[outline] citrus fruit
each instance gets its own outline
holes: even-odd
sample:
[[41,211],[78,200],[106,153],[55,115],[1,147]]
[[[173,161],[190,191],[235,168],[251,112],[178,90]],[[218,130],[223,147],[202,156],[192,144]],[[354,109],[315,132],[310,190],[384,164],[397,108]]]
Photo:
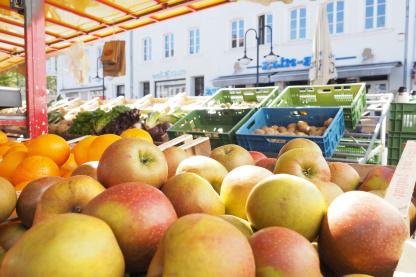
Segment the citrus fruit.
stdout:
[[76,165],[80,165],[89,161],[87,152],[90,145],[98,136],[90,136],[85,138],[80,141],[72,148],[71,152],[73,153],[75,161],[78,164]]
[[147,131],[137,128],[133,128],[125,131],[120,135],[121,138],[132,137],[144,139],[149,141],[149,142],[153,143],[153,140],[149,133]]
[[0,131],[0,145],[1,145],[7,142],[8,141],[8,137],[7,136],[4,132]]
[[7,145],[1,145],[0,148],[0,154],[4,156],[11,147]]
[[5,154],[4,156],[7,156],[9,153],[19,151],[28,152],[28,148],[24,145],[23,144],[19,144],[19,145],[12,146]]
[[11,153],[4,157],[0,163],[0,176],[5,177],[9,177],[9,178],[13,177],[13,174],[16,168],[23,160],[27,158],[27,153],[23,151],[16,151]]
[[54,134],[44,134],[36,137],[30,145],[28,151],[28,157],[38,155],[50,158],[59,166],[62,166],[67,160],[69,156],[70,152],[70,148],[66,140],[59,136]]
[[121,139],[121,137],[117,135],[111,134],[106,134],[98,137],[94,140],[92,142],[88,148],[87,153],[88,157],[88,161],[99,161],[103,153],[107,148],[109,146],[114,142],[120,139]]
[[60,176],[60,172],[59,168],[55,162],[51,159],[47,157],[41,156],[35,155],[37,156],[31,156],[23,160],[16,168],[13,175],[13,180],[15,184],[18,184],[25,181],[32,181],[42,177],[51,176]]

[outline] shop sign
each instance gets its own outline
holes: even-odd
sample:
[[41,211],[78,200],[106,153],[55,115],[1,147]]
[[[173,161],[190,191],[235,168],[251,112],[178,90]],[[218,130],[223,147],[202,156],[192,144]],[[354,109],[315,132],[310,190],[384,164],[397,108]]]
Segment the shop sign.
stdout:
[[278,68],[282,68],[295,67],[298,65],[302,65],[308,67],[311,65],[311,56],[306,56],[308,57],[305,57],[301,60],[294,59],[290,59],[282,57],[274,62],[270,62],[264,61],[262,64],[262,69],[265,70],[269,70]]
[[152,77],[156,79],[157,78],[168,78],[182,75],[186,75],[186,70],[182,70],[172,71],[169,70],[165,71],[160,71],[159,73],[155,74],[152,75]]

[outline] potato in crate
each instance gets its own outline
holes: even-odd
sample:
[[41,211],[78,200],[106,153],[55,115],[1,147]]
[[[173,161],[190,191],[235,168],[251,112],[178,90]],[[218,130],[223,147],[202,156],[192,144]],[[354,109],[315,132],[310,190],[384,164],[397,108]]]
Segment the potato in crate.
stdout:
[[337,107],[311,108],[312,107],[296,108],[286,108],[261,108],[248,120],[242,126],[236,133],[238,144],[250,151],[257,151],[265,153],[278,153],[285,143],[296,138],[303,138],[311,140],[318,144],[322,151],[324,157],[331,157],[342,137],[345,131],[343,108]]

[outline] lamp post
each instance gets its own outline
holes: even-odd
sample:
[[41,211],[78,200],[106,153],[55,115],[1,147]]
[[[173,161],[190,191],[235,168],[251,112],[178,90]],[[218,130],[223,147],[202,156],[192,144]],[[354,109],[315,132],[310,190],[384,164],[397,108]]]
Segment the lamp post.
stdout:
[[[255,32],[255,37],[257,44],[257,56],[256,77],[256,87],[260,86],[259,85],[259,53],[260,37],[259,37],[257,32],[254,28],[250,28],[245,32],[244,39],[244,44],[245,42],[244,49],[244,55],[242,58],[238,59],[239,62],[244,65],[248,65],[252,60],[252,59],[247,57],[246,52],[246,48],[247,44],[246,37],[247,33],[251,30]],[[269,54],[264,56],[268,62],[274,62],[279,56],[274,54],[273,52],[273,48],[272,43],[273,45],[272,36],[272,28],[267,25],[262,28],[267,27],[270,29],[271,39],[271,45],[270,52]]]
[[[97,60],[97,70],[96,77],[92,78],[97,82],[100,82],[101,78],[102,80],[102,100],[106,100],[104,99],[105,97],[105,78],[104,74],[103,77],[99,77],[98,70],[99,61],[101,57],[98,57]],[[108,80],[112,80],[113,78],[109,76],[108,75]]]

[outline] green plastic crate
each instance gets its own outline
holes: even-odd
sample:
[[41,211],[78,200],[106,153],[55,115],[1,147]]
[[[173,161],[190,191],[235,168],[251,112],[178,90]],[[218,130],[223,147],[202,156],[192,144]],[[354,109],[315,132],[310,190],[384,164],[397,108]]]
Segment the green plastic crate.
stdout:
[[416,104],[406,103],[390,103],[389,122],[389,132],[404,132],[414,134],[416,134]]
[[[279,87],[259,87],[257,88],[245,88],[221,89],[200,106],[201,109],[205,109],[209,108],[220,109],[219,105],[229,103],[231,104],[236,103],[241,103],[244,101],[254,101],[259,103],[255,108],[265,107],[271,103],[279,94]],[[231,106],[230,108],[238,108],[236,109],[248,108],[249,109],[254,107],[244,107],[239,106],[235,107]]]
[[[361,147],[338,145],[332,157],[335,158],[342,158],[354,160],[358,160],[360,158],[356,157],[343,156],[342,153],[346,153],[359,154],[365,155],[365,152]],[[366,162],[368,164],[381,165],[381,151],[374,156]],[[355,139],[360,143],[365,143],[369,144],[371,140],[372,139]],[[375,140],[372,149],[374,149],[380,145],[382,145],[381,144],[380,140]],[[355,141],[351,140],[353,139],[343,138],[342,137],[341,142],[347,142],[351,143]]]
[[389,131],[388,136],[388,159],[387,161],[388,165],[397,165],[400,159],[401,155],[403,151],[403,144],[407,142],[409,140],[416,140],[416,133],[393,132],[392,132]]
[[343,107],[345,127],[347,129],[354,129],[358,123],[366,106],[366,90],[365,83],[355,83],[351,84],[343,84],[319,86],[287,86],[282,93],[272,101],[268,107],[327,107],[332,106]]
[[237,144],[236,131],[255,113],[256,109],[252,108],[250,109],[217,109],[213,110],[209,109],[205,110],[195,110],[189,113],[167,130],[168,137],[171,139],[178,137],[184,134],[191,134],[194,138],[203,137],[210,137],[211,149],[228,144]]

